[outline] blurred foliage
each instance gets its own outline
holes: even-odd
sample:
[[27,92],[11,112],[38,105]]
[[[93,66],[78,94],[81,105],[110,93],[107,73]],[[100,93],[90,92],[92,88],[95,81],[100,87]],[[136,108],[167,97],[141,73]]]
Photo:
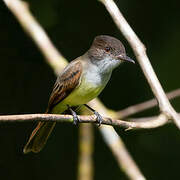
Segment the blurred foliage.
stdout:
[[[56,78],[50,68],[45,62],[43,57],[32,40],[25,34],[21,27],[13,16],[1,1],[0,4],[0,57],[1,61],[0,72],[0,80],[1,84],[0,93],[0,114],[9,114],[38,113],[45,111],[51,89]],[[76,179],[78,152],[78,128],[68,124],[58,124],[49,140],[47,145],[41,153],[24,155],[22,149],[35,124],[29,123],[3,123],[0,127],[0,165],[1,179],[11,180],[22,179],[30,180],[42,179],[46,180],[53,179]],[[69,61],[84,53],[89,47],[94,37],[100,34],[106,34],[114,36],[122,40],[125,45],[129,56],[135,59],[132,51],[127,43],[118,30],[102,4],[95,0],[87,1],[81,0],[77,1],[55,0],[28,0],[29,6],[34,15],[46,31],[55,45]],[[175,0],[146,1],[116,0],[117,4],[135,31],[146,46],[152,64],[165,90],[169,91],[173,89],[179,88],[179,77],[180,55],[179,51],[180,45],[180,22],[179,1]],[[180,179],[179,171],[180,151],[180,133],[174,125],[167,125],[164,127],[152,130],[134,131],[125,132],[117,127],[116,129],[121,135],[133,157],[146,177],[151,180],[161,179],[165,180],[174,179]],[[117,110],[146,100],[153,97],[153,96],[138,64],[134,65],[129,64],[125,64],[114,72],[110,83],[103,92],[100,97],[107,107]],[[120,179],[127,179],[118,166],[115,159],[108,148],[104,143],[98,130],[96,128],[95,139],[94,165],[95,171],[95,179],[113,180]],[[139,114],[138,116],[153,115],[159,112],[157,108]],[[180,109],[180,99],[177,99],[172,102],[178,112]]]

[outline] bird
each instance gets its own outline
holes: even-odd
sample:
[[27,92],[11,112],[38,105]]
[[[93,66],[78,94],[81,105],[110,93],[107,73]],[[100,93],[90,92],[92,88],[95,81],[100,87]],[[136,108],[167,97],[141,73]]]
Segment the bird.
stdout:
[[[126,52],[124,46],[121,41],[114,37],[107,35],[97,35],[94,39],[92,44],[88,51],[81,56],[70,62],[58,76],[49,99],[48,107],[47,108],[46,113],[56,114],[60,114],[64,113],[68,110],[73,116],[73,120],[74,124],[77,124],[79,120],[77,114],[73,108],[78,107],[84,105],[96,114],[97,121],[100,125],[102,121],[102,116],[95,110],[87,105],[88,102],[95,98],[100,94],[107,84],[111,76],[113,70],[117,67],[122,63],[126,61],[127,62],[135,63],[135,61],[126,55]],[[28,141],[24,147],[23,152],[26,153],[32,152],[36,153],[40,152],[45,145],[49,136],[57,122],[39,122],[37,126],[33,131]]]

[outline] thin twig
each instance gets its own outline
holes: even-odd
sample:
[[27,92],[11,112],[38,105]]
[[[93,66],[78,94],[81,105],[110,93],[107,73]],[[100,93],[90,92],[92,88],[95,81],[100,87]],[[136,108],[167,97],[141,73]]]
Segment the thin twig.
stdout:
[[145,47],[132,29],[116,5],[113,0],[100,0],[105,6],[108,11],[112,17],[112,18],[121,32],[127,40],[131,46],[141,67],[148,82],[154,94],[158,101],[160,109],[162,112],[173,119],[178,128],[180,128],[180,118],[176,111],[174,110],[165,94],[164,90],[163,90],[159,81],[152,67],[148,57],[146,53],[146,49]]
[[[149,100],[142,103],[141,103],[134,105],[128,107],[122,110],[116,112],[116,116],[122,118],[128,117],[129,116],[143,111],[154,107],[158,105],[157,101],[154,97],[154,99]],[[180,96],[180,89],[175,89],[177,90],[174,90],[170,92],[169,92],[166,94],[169,100],[171,100],[179,96]]]

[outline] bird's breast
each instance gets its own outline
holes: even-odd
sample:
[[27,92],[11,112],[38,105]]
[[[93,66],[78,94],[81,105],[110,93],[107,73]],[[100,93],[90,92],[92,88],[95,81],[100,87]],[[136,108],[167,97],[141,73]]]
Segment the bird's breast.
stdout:
[[75,106],[83,104],[85,104],[93,99],[99,95],[106,85],[110,77],[111,73],[109,73],[105,75],[102,76],[98,71],[97,69],[89,68],[90,69],[86,70],[82,73],[80,83],[77,88],[73,90],[73,91],[68,97],[64,99],[64,103],[69,105],[71,106]]

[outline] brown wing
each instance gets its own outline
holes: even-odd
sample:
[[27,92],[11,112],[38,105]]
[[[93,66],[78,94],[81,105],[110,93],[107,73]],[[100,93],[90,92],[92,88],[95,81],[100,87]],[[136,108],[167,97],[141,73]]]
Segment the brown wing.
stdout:
[[63,71],[59,76],[56,81],[52,92],[49,100],[48,107],[46,112],[52,111],[50,110],[57,104],[67,97],[79,84],[80,83],[80,79],[82,71],[82,65],[80,61],[74,60],[76,61],[72,61]]

